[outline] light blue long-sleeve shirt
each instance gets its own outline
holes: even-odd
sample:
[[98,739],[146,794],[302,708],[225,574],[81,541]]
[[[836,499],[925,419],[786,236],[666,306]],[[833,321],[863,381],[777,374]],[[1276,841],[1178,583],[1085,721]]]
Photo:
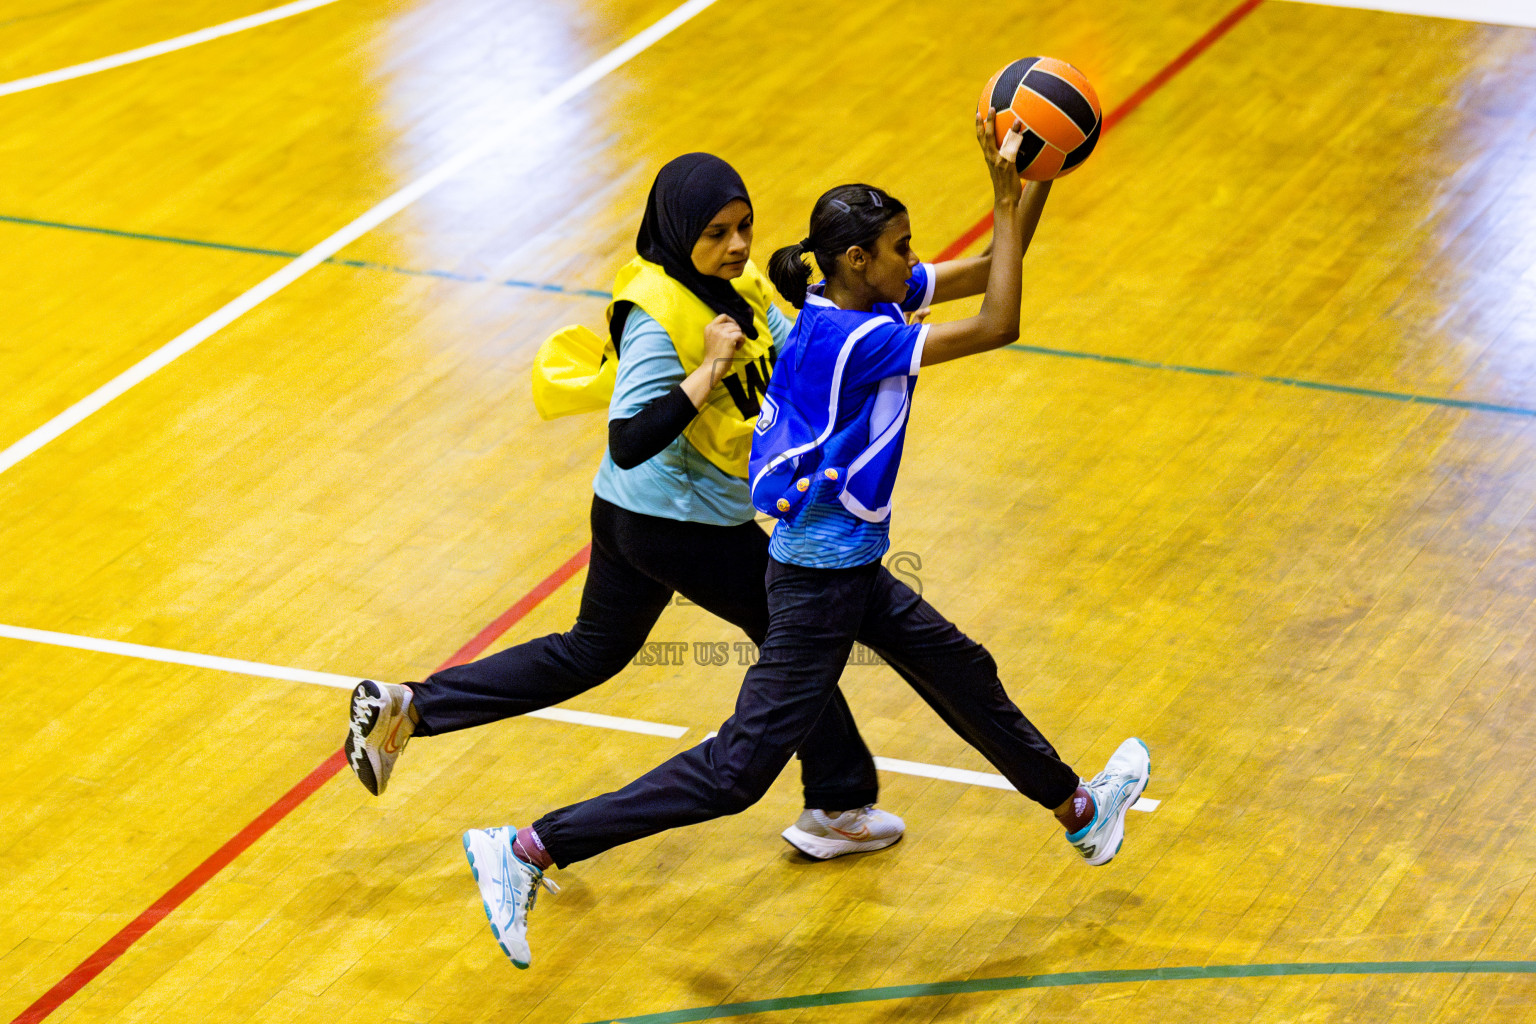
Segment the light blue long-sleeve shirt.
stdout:
[[[606,449],[593,485],[598,497],[634,512],[670,519],[725,526],[738,525],[756,516],[749,499],[747,481],[722,471],[697,450],[684,436],[680,435],[661,452],[632,469],[619,469]],[[609,420],[630,418],[683,382],[686,374],[670,337],[655,319],[636,306],[630,310],[622,336],[614,393],[609,408]],[[792,325],[776,307],[770,305],[766,319],[776,347],[781,347]]]

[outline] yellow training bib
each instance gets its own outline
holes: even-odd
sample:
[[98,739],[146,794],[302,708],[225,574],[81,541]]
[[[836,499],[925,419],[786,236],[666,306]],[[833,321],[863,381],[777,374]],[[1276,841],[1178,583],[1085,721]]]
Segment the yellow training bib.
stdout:
[[[768,327],[769,283],[750,260],[742,276],[730,282],[751,307],[758,337],[746,341],[736,355],[731,372],[714,387],[683,434],[696,449],[723,472],[747,478],[753,427],[772,369],[774,356],[773,337]],[[589,328],[567,327],[543,342],[535,359],[533,387],[536,408],[544,419],[605,408],[611,399],[617,369],[611,342]],[[613,302],[629,301],[655,319],[669,335],[686,375],[699,367],[704,361],[704,329],[718,314],[655,264],[636,256],[616,274]]]

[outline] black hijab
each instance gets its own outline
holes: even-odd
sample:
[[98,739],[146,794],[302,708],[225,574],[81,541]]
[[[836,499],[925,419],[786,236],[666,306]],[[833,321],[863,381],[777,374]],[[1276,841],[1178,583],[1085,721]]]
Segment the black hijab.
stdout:
[[693,264],[691,252],[703,231],[724,206],[736,199],[751,205],[744,183],[735,170],[722,159],[707,153],[691,153],[675,158],[660,169],[650,192],[636,243],[639,256],[658,265],[715,312],[733,317],[748,338],[758,338],[751,307],[727,280],[700,273]]

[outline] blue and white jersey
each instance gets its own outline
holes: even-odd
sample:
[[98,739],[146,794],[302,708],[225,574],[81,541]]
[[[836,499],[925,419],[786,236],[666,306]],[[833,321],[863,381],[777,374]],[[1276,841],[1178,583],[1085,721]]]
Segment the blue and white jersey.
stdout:
[[[880,303],[869,312],[841,309],[825,298],[820,285],[812,287],[789,339],[783,344],[755,429],[750,471],[752,505],[779,520],[770,543],[770,555],[779,561],[818,568],[847,568],[877,560],[887,551],[892,494],[899,466],[910,405],[928,326],[906,324],[904,314],[930,305],[935,281],[932,264],[919,264],[908,281],[907,296],[899,303]],[[795,484],[805,478],[816,484],[801,493]],[[836,481],[826,479],[827,470],[836,470]]]

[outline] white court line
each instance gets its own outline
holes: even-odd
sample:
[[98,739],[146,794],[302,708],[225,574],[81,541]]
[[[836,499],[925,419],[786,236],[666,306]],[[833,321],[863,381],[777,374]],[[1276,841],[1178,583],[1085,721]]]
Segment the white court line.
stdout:
[[1298,0],[1319,5],[1356,8],[1457,20],[1526,27],[1536,27],[1536,0]]
[[[37,643],[269,678],[314,684],[351,690],[362,678],[333,674],[42,630],[0,624],[0,637]],[[526,717],[533,717],[573,724],[678,739],[689,731],[684,727],[559,708],[548,708],[527,713]],[[1009,790],[1014,788],[1000,775],[875,756],[876,767],[889,772]],[[1149,812],[1155,810],[1160,802],[1143,797],[1131,809]],[[713,738],[717,733],[709,731],[704,738]]]
[[336,2],[336,0],[299,0],[279,7],[111,56],[0,84],[0,96],[21,92],[72,79],[147,59],[292,16]]
[[149,356],[0,452],[0,474],[7,470],[181,356],[351,243],[445,182],[474,161],[510,139],[527,122],[565,103],[713,4],[716,0],[689,0],[646,29],[614,49],[523,109],[485,138],[394,193],[266,279],[199,322]]
[[[0,624],[0,637],[83,650],[261,677],[321,685],[350,691],[362,678],[353,677],[136,644]],[[688,728],[558,708],[548,708],[531,712],[527,716],[599,728],[680,739]]]
[[676,726],[553,707],[526,713],[523,717],[534,717],[592,727],[652,735],[676,739],[680,738],[689,731],[687,727]]
[[[878,756],[873,758],[877,768],[890,773],[929,778],[997,789],[1016,791],[1014,786],[1005,778],[998,774],[928,764]],[[1130,809],[1151,812],[1160,805],[1160,801],[1142,797]],[[709,732],[704,739],[713,738],[717,733]]]
[[[945,767],[875,756],[874,760],[877,768],[894,773],[938,779],[972,785],[1015,791],[1015,787],[1003,776],[996,774],[956,768]],[[1156,810],[1162,801],[1141,797],[1130,809],[1149,813]]]
[[357,678],[149,646],[0,624],[0,637],[51,645],[262,677],[350,689],[360,682]]

